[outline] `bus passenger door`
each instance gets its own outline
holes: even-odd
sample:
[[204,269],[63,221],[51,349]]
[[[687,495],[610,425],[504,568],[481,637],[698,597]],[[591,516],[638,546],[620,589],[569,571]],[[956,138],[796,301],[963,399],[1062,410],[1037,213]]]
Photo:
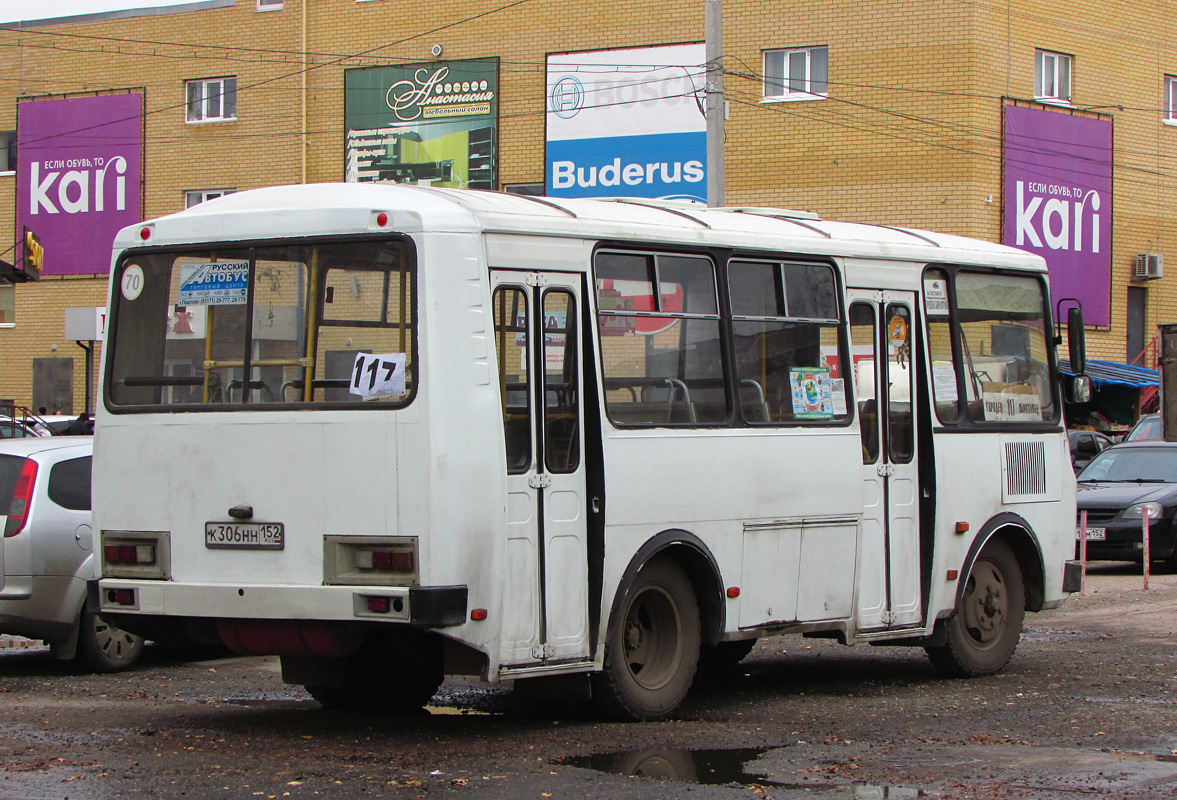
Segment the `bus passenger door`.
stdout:
[[503,638],[502,663],[506,666],[575,660],[589,657],[586,482],[582,451],[584,421],[581,397],[579,282],[575,275],[497,270],[492,272],[495,342],[506,445],[507,497],[507,533],[502,611]]
[[919,528],[919,489],[914,404],[917,393],[913,384],[913,310],[916,296],[911,292],[850,291],[850,315],[852,351],[860,427],[862,438],[864,497],[862,542],[859,551],[859,592],[857,626],[861,631],[918,625],[921,621]]

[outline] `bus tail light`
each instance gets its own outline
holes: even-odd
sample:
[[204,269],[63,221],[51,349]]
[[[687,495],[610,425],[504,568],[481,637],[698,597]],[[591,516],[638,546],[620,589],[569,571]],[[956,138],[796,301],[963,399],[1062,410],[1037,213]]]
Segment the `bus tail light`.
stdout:
[[150,565],[155,563],[155,546],[151,544],[132,545],[128,544],[105,544],[103,550],[104,558],[108,564]]
[[417,537],[405,536],[375,536],[329,535],[324,538],[324,584],[329,585],[351,585],[399,587],[417,585],[420,581],[420,563]]
[[170,534],[166,532],[140,531],[119,531],[101,530],[102,578],[165,580],[170,579]]
[[107,592],[107,599],[110,604],[125,606],[133,606],[135,603],[135,593],[133,589],[126,588],[122,589],[112,589]]
[[374,570],[382,572],[412,572],[414,568],[414,558],[412,550],[383,550],[357,549],[355,554],[356,568],[362,570]]
[[9,505],[7,520],[4,530],[4,538],[10,538],[21,532],[27,523],[37,472],[37,463],[26,458],[15,483],[14,492]]

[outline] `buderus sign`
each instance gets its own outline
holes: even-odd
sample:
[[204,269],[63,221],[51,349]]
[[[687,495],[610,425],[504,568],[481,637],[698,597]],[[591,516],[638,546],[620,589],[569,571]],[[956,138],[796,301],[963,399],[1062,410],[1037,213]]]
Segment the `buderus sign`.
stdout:
[[1063,111],[1008,105],[1004,108],[1004,219],[1003,242],[1044,256],[1048,264],[1052,298],[1078,298],[1082,303],[1088,325],[1108,325],[1110,320],[1112,193],[1112,124],[1109,119]]
[[548,57],[547,110],[546,193],[560,197],[625,196],[706,200],[706,121],[703,107],[704,45],[689,44],[554,55]]

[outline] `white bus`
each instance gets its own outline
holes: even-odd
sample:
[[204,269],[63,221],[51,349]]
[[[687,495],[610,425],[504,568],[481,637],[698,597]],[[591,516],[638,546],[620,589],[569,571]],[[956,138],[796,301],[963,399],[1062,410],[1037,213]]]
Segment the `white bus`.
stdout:
[[423,705],[447,674],[478,674],[490,682],[582,674],[602,712],[623,719],[663,719],[683,701],[700,661],[739,661],[759,637],[791,632],[857,643],[921,645],[947,674],[972,677],[1002,669],[1019,641],[1024,612],[1057,607],[1082,579],[1074,554],[1075,484],[1065,435],[1045,267],[1041,258],[1003,246],[922,231],[824,221],[809,213],[626,200],[559,200],[410,186],[351,184],[270,188],[234,194],[123,230],[115,242],[95,466],[95,516],[102,543],[101,610],[123,628],[157,639],[179,631],[244,653],[280,655],[283,676],[328,706],[396,709]]

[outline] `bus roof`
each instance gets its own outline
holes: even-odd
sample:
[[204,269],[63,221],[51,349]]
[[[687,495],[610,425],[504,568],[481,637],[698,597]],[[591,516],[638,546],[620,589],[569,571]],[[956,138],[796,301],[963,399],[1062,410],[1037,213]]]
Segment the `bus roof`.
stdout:
[[[699,203],[632,198],[578,199],[524,196],[488,191],[450,189],[379,183],[333,183],[268,187],[228,194],[178,213],[124,228],[115,239],[115,250],[142,245],[170,245],[373,232],[384,230],[494,232],[703,246],[712,245],[793,253],[991,265],[1046,272],[1042,258],[1015,248],[979,240],[895,226],[828,221],[808,212],[756,207],[709,208]],[[384,227],[377,223],[381,212],[388,214]]]

